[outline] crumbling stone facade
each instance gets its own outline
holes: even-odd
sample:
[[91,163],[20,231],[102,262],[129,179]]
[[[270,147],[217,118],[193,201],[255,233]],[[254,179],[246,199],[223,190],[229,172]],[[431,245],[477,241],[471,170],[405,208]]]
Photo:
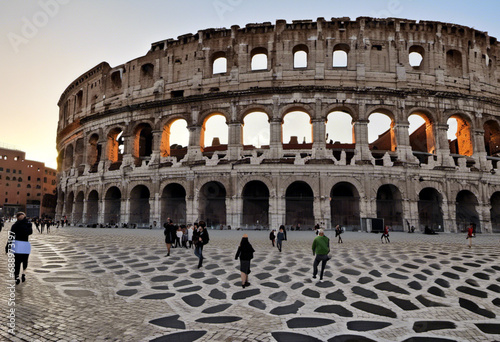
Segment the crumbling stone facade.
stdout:
[[[74,224],[124,224],[140,226],[160,225],[169,217],[180,223],[204,219],[214,226],[251,227],[277,227],[282,224],[311,227],[318,222],[328,228],[340,223],[355,230],[364,218],[382,218],[397,231],[412,225],[422,230],[425,225],[448,232],[461,231],[472,221],[480,232],[500,232],[500,53],[497,39],[475,29],[448,23],[360,17],[355,20],[340,18],[255,24],[227,29],[209,29],[152,44],[151,50],[144,56],[115,67],[103,62],[82,75],[69,85],[59,99],[60,115],[57,138],[59,174],[57,216],[66,216]],[[268,117],[270,144],[257,147],[243,144],[243,119],[252,112],[264,112]],[[294,110],[309,114],[312,127],[312,143],[282,140],[282,125],[285,116]],[[353,142],[344,144],[325,139],[325,125],[329,114],[337,111],[347,113],[352,117]],[[228,144],[204,145],[205,124],[215,113],[227,118]],[[390,117],[392,124],[375,142],[368,142],[368,124],[371,113],[382,113]],[[170,144],[171,124],[178,119],[186,120],[189,133],[189,146]],[[426,123],[410,135],[408,117],[416,113]],[[456,140],[448,141],[448,118],[456,118],[458,126]],[[264,67],[253,66],[256,57],[264,61]],[[421,62],[412,62],[410,54],[417,54]],[[302,64],[294,63],[297,56],[303,56]],[[342,54],[346,61],[335,60]]]

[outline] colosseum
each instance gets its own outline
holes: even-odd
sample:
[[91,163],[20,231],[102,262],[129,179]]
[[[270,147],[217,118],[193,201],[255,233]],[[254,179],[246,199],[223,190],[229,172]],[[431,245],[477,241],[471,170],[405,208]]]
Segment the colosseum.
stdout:
[[[104,61],[73,81],[60,97],[57,137],[58,159],[58,189],[57,216],[80,226],[103,225],[138,227],[160,227],[168,216],[181,225],[203,218],[213,228],[275,228],[282,224],[309,229],[317,223],[328,229],[338,224],[352,230],[369,230],[373,218],[381,219],[395,230],[405,230],[412,225],[421,231],[426,226],[442,232],[460,232],[472,222],[483,233],[500,232],[500,46],[496,38],[472,28],[449,23],[361,17],[353,21],[346,18],[270,22],[204,30],[154,43],[146,55],[114,67]],[[370,129],[383,129],[372,138]]]

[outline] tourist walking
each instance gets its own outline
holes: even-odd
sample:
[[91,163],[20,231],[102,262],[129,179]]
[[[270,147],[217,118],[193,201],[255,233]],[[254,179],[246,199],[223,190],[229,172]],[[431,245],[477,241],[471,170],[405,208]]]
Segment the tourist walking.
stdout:
[[343,241],[341,237],[342,232],[343,234],[343,229],[339,226],[341,225],[337,225],[335,228],[335,237],[338,237],[338,243],[343,243]]
[[386,242],[386,243],[390,243],[389,236],[389,226],[386,225],[384,228],[381,238],[382,244],[384,240],[384,237]]
[[327,261],[330,259],[328,255],[330,251],[329,242],[329,237],[324,236],[324,232],[323,228],[318,230],[318,235],[313,241],[312,247],[313,255],[316,255],[313,265],[313,278],[316,278],[318,271],[318,266],[320,262],[322,263],[321,268],[320,276],[320,280],[324,279],[323,278],[324,271]]
[[177,226],[175,226],[176,228],[176,233],[175,244],[174,248],[181,247],[182,247],[181,242],[183,234],[181,227]]
[[467,231],[467,235],[466,239],[470,240],[469,241],[469,248],[473,247],[472,246],[472,238],[473,238],[475,234],[474,233],[474,227],[472,223],[471,223],[468,228]]
[[[6,248],[6,253],[11,252],[14,254],[14,274],[16,285],[26,281],[26,277],[25,272],[28,266],[28,260],[31,250],[31,246],[28,240],[30,235],[33,233],[32,224],[26,217],[25,213],[21,212],[16,213],[17,221],[12,226],[8,238]],[[23,266],[23,271],[21,279],[19,277],[21,266]]]
[[165,241],[167,248],[167,256],[169,256],[172,243],[174,243],[176,238],[176,229],[174,225],[173,226],[173,221],[169,218],[165,224],[164,222],[164,228]]
[[286,238],[285,233],[284,234],[285,229],[284,225],[281,225],[278,232],[276,241],[276,245],[280,253],[282,250],[282,241],[287,239]]
[[202,267],[204,257],[203,256],[203,246],[209,243],[209,236],[208,232],[205,227],[206,227],[206,225],[204,221],[199,221],[198,226],[199,224],[199,229],[198,233],[196,237],[197,237],[194,254],[199,258],[198,268]]
[[194,229],[192,225],[189,225],[187,230],[188,236],[188,240],[189,248],[192,248],[193,244],[193,237]]
[[250,262],[253,258],[253,254],[255,251],[250,243],[248,239],[248,235],[244,234],[241,240],[240,244],[238,248],[235,256],[235,260],[240,259],[241,282],[243,288],[250,285],[248,281],[248,276],[250,272]]
[[272,243],[272,247],[276,246],[275,245],[276,234],[275,233],[275,229],[274,229],[270,232],[269,236],[269,240],[270,239]]

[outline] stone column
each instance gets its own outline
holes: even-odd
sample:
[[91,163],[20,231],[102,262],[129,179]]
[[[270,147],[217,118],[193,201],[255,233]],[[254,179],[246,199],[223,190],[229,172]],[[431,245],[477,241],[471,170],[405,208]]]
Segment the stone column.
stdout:
[[454,200],[452,201],[446,201],[448,202],[443,201],[442,205],[443,213],[443,222],[444,226],[443,228],[445,232],[455,233],[457,232],[456,217],[456,201]]
[[157,221],[157,227],[162,225],[159,224],[160,220],[160,215],[161,211],[160,206],[160,195],[158,192],[154,192],[154,197],[150,197],[149,204],[150,202],[150,225],[153,225],[153,221]]
[[436,148],[436,152],[438,160],[438,165],[449,167],[454,167],[455,165],[453,159],[450,155],[450,151],[449,146],[447,134],[448,128],[448,124],[435,124]]
[[281,118],[272,118],[270,122],[270,159],[277,159],[281,158],[283,154],[282,137],[282,122]]
[[163,131],[161,130],[153,130],[152,133],[153,137],[152,146],[152,152],[149,165],[150,167],[154,165],[158,165],[160,162],[161,153],[160,149],[161,145],[161,140]]
[[491,215],[490,210],[490,204],[488,203],[479,203],[476,208],[478,213],[480,224],[480,232],[483,233],[492,233]]
[[357,164],[371,164],[371,158],[372,160],[371,152],[369,148],[368,137],[368,120],[359,120],[354,123],[355,149],[355,159]]
[[239,122],[231,122],[228,126],[228,131],[229,135],[228,140],[228,156],[229,160],[236,160],[240,159],[241,154],[243,150],[242,129],[242,124]]
[[121,209],[121,217],[120,219],[121,223],[127,223],[127,224],[130,229],[130,199],[128,198],[123,198],[122,196]]
[[103,198],[104,195],[101,191],[101,198],[98,199],[98,214],[97,223],[100,224],[105,224],[104,219],[105,208],[104,207],[105,201]]
[[484,139],[485,131],[482,129],[475,129],[471,131],[473,142],[473,154],[472,156],[476,162],[475,167],[480,170],[487,171],[491,169],[488,162],[487,158],[487,154],[485,146]]
[[396,141],[398,160],[402,162],[413,164],[419,164],[418,160],[413,154],[412,149],[410,144],[409,133],[409,125],[408,121],[403,121],[395,123],[394,129],[396,137]]
[[88,202],[87,198],[84,197],[83,201],[83,205],[82,218],[81,220],[82,224],[86,224],[87,222],[87,212]]
[[313,151],[313,155],[315,159],[325,159],[327,154],[326,145],[326,127],[324,119],[320,118],[312,118],[313,134],[313,142],[312,147]]
[[226,196],[226,224],[231,225],[232,229],[242,228],[242,219],[241,221],[243,210],[243,198],[239,196],[235,196],[231,198]]
[[411,228],[413,225],[417,231],[418,230],[419,224],[418,198],[416,199],[407,199],[402,201],[403,211],[403,231],[408,231],[408,225],[406,221],[407,219]]
[[[126,133],[124,131],[122,136],[124,140],[124,144],[123,142],[124,147],[122,163],[122,167],[127,166],[133,165],[134,163],[133,151],[134,147],[134,137],[133,135],[129,135]],[[129,221],[125,221],[123,222],[127,222]]]
[[204,128],[198,125],[188,126],[189,134],[189,143],[187,153],[187,157],[186,155],[188,161],[203,160],[200,143],[202,135],[204,135]]

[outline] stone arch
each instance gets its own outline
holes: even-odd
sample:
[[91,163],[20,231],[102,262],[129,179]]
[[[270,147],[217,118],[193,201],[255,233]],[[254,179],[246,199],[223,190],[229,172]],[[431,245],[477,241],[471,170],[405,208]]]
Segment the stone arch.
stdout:
[[174,223],[179,224],[186,224],[186,190],[184,186],[176,182],[172,182],[165,185],[161,193],[161,221],[164,222],[169,218],[173,220]]
[[98,190],[91,190],[88,194],[87,198],[87,202],[86,221],[87,225],[91,225],[96,224],[98,223],[99,201],[99,195],[97,191]]
[[315,117],[314,112],[315,114],[315,111],[311,105],[304,103],[292,103],[294,104],[290,104],[283,106],[280,110],[280,116],[282,120],[283,120],[286,115],[292,112],[303,112],[307,114],[311,117],[311,119]]
[[123,158],[125,142],[123,136],[125,132],[126,128],[120,125],[116,125],[108,130],[107,137],[107,159],[113,163],[121,164]]
[[150,157],[152,153],[153,149],[153,138],[152,129],[153,125],[149,122],[140,122],[135,125],[133,129],[133,147],[132,154],[136,160],[136,163],[142,159]]
[[461,112],[456,112],[448,116],[447,123],[451,119],[455,119],[457,122],[457,131],[455,135],[456,139],[449,141],[449,146],[451,154],[456,154],[468,156],[472,156],[474,149],[473,150],[472,125],[472,121],[469,115],[465,113]]
[[314,199],[314,195],[313,188],[306,182],[298,179],[286,187],[285,197],[286,209],[286,213],[285,224],[294,226],[300,224],[302,228],[312,228],[315,223],[313,207]]
[[419,227],[421,231],[425,231],[425,226],[435,231],[443,231],[444,229],[443,211],[442,209],[443,197],[439,191],[432,187],[426,187],[419,191],[418,203]]
[[97,171],[97,167],[100,161],[101,155],[101,146],[99,143],[99,136],[97,133],[93,133],[88,140],[87,149],[87,163],[90,167],[91,168],[91,172],[95,172]]
[[268,51],[266,48],[262,47],[257,47],[253,49],[252,50],[250,54],[250,69],[253,71],[260,71],[269,70],[269,58]]
[[[355,143],[354,120],[352,114],[346,111],[334,110],[327,114],[325,121],[325,130],[326,134],[325,138],[327,145],[328,143],[327,147],[331,148],[335,148],[354,149]],[[350,118],[350,122],[346,122],[347,119]],[[334,156],[338,159],[340,158],[340,154],[339,156]],[[347,132],[350,132],[350,140],[349,137]]]
[[360,196],[356,186],[349,182],[339,181],[330,189],[330,202],[331,222],[331,226],[334,227],[337,225],[351,229],[359,227],[360,223]]
[[224,74],[227,73],[227,60],[226,53],[223,51],[218,51],[214,53],[213,53],[210,59],[211,71],[212,75],[220,74]]
[[73,217],[73,225],[77,225],[82,223],[83,216],[84,200],[85,196],[83,191],[79,191],[76,196]]
[[121,223],[121,211],[122,193],[120,189],[116,186],[112,184],[105,192],[103,213],[104,211],[104,224],[108,224],[112,226]]
[[403,197],[401,192],[397,186],[393,184],[384,184],[378,188],[377,193],[377,218],[384,218],[384,224],[389,226],[395,231],[404,231],[403,220],[403,210],[402,201]]
[[492,232],[495,233],[500,233],[500,191],[495,191],[492,195],[490,199],[490,203],[491,207],[490,212],[490,221],[492,225]]
[[333,112],[344,112],[348,114],[352,117],[353,122],[357,121],[359,118],[359,112],[358,108],[354,105],[348,104],[332,104],[330,105],[325,106],[321,113],[317,114],[322,116],[321,117],[326,119],[329,114]]
[[244,118],[248,115],[255,112],[260,112],[265,113],[270,121],[272,118],[272,108],[269,108],[268,106],[256,104],[252,104],[252,105],[247,106],[240,111],[237,118],[237,121],[243,123]]
[[199,220],[203,220],[207,223],[207,227],[216,227],[226,224],[226,187],[221,183],[217,181],[210,181],[203,184],[200,189],[198,199],[199,207]]
[[150,204],[149,202],[151,194],[148,186],[142,184],[138,184],[131,189],[129,197],[130,201],[130,210],[129,223],[135,227],[142,227],[149,226],[150,212]]
[[309,49],[307,45],[303,44],[299,44],[295,46],[294,46],[292,50],[293,60],[293,67],[296,68],[307,68],[308,66]]
[[241,194],[243,203],[242,219],[241,220],[242,224],[246,227],[265,228],[269,228],[269,202],[270,192],[268,186],[263,182],[259,180],[250,180],[243,186]]
[[415,115],[423,119],[424,123],[413,131],[411,131],[411,126],[409,134],[410,145],[413,152],[422,152],[426,153],[435,154],[436,152],[436,147],[435,124],[436,126],[435,116],[432,112],[427,109],[421,108],[411,108],[408,112],[407,120],[411,123],[411,117]]
[[[311,115],[312,111],[307,111],[307,106],[295,106],[288,106],[287,110],[283,110],[284,115],[282,117],[282,142],[285,148],[295,149],[300,148],[310,148],[310,145],[313,141],[313,127],[312,122],[313,116]],[[308,128],[305,120],[301,118],[298,113],[304,113],[309,119],[310,132],[307,132]],[[297,121],[303,121],[302,124],[297,124]],[[300,146],[301,143],[306,145]],[[301,136],[298,136],[300,132]],[[299,138],[303,137],[303,139]]]
[[[374,123],[377,119],[371,115],[381,114],[386,116],[391,120],[390,126],[387,130],[378,135],[378,138],[374,138],[374,140],[369,143],[370,150],[395,151],[397,147],[397,143],[396,134],[394,129],[396,122],[396,118],[392,111],[386,107],[375,107],[368,111],[368,130],[369,136],[373,126],[372,120]],[[371,117],[374,119],[370,120],[370,118]]]
[[187,150],[187,146],[182,146],[176,143],[174,147],[171,141],[171,135],[172,131],[171,128],[174,123],[182,120],[186,122],[186,133],[188,134],[188,140],[189,138],[189,131],[187,127],[189,124],[185,117],[179,114],[175,115],[169,117],[168,120],[164,120],[161,128],[162,132],[160,147],[160,155],[163,157],[169,156],[174,154],[177,155],[177,150],[173,154],[170,148],[183,149],[182,154],[185,154]]
[[477,210],[477,206],[479,205],[478,198],[475,194],[468,190],[462,190],[457,193],[456,200],[456,219],[457,231],[462,231],[466,229],[471,223],[475,225],[477,233],[481,231],[479,216]]
[[332,53],[332,67],[335,68],[344,68],[348,67],[349,62],[349,58],[350,46],[347,44],[343,43],[339,43],[334,46]]
[[73,144],[68,144],[66,147],[65,151],[64,162],[64,168],[62,169],[66,170],[70,169],[73,165],[74,157],[74,151]]
[[492,119],[486,121],[483,126],[484,128],[484,138],[485,148],[487,156],[491,156],[500,157],[500,124],[498,120]]
[[[228,137],[229,125],[228,127],[227,123],[231,121],[228,119],[231,117],[222,111],[211,111],[201,117],[203,118],[201,125],[200,140],[200,146],[203,148],[220,145],[221,144],[220,137],[220,129],[215,136],[210,130],[209,132],[213,134],[207,134],[207,122],[211,119],[216,116],[222,116],[226,120],[226,133]],[[207,146],[206,136],[211,136],[209,135],[213,135],[211,146]],[[218,138],[219,140],[215,139]]]
[[[242,142],[246,149],[250,146],[254,148],[260,148],[264,145],[265,146],[269,146],[270,142],[270,130],[271,132],[270,119],[269,114],[265,112],[254,111],[245,113],[243,118],[241,130],[242,136]],[[249,135],[251,131],[254,135]]]
[[84,162],[84,138],[80,138],[76,140],[75,147],[75,154],[74,158],[75,162],[75,165],[78,169]]
[[426,64],[425,61],[426,61],[425,50],[421,45],[413,45],[409,48],[408,52],[409,64],[414,70],[423,70]]

